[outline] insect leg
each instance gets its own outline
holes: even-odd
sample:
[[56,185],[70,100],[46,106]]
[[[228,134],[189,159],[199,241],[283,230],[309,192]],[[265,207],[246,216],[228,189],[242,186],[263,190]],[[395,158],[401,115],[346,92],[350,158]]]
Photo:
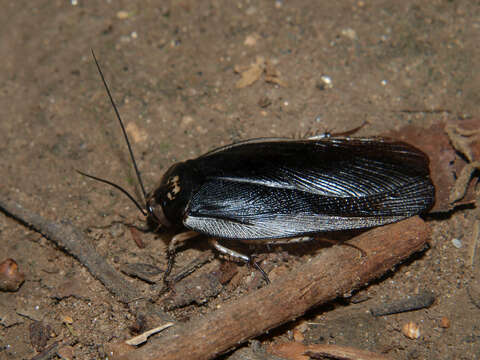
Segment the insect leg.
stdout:
[[311,135],[307,135],[306,138],[309,140],[318,140],[326,138],[337,137],[346,137],[348,138],[355,133],[364,127],[369,122],[365,121],[362,124],[352,129],[343,132],[333,133],[326,131],[324,133]]
[[165,285],[169,285],[167,279],[173,267],[175,259],[175,255],[177,247],[184,243],[187,240],[195,237],[199,235],[199,233],[192,231],[188,231],[186,232],[180,233],[174,236],[171,240],[168,247],[167,253],[167,257],[168,261],[167,268],[164,274],[163,281]]
[[362,249],[354,245],[342,240],[341,241],[337,240],[330,239],[325,237],[317,238],[313,236],[304,236],[302,237],[291,238],[283,239],[277,239],[265,242],[264,243],[270,250],[270,246],[285,245],[296,243],[300,243],[317,240],[318,241],[323,242],[334,245],[341,245],[351,247],[361,252],[362,256],[363,257],[367,256],[366,252]]
[[222,245],[218,242],[218,240],[211,238],[213,239],[209,239],[209,243],[216,249],[221,253],[229,257],[229,259],[233,260],[234,261],[241,261],[246,263],[250,263],[252,259],[248,256],[240,253],[234,250],[228,248]]
[[270,281],[265,271],[258,265],[258,263],[253,260],[252,257],[242,254],[234,250],[228,248],[220,244],[217,239],[209,239],[209,243],[222,254],[226,255],[232,260],[241,261],[254,266],[262,275],[262,276],[268,285]]
[[294,243],[300,243],[314,241],[316,237],[310,236],[304,236],[300,237],[290,238],[280,239],[276,239],[272,240],[262,241],[262,244],[264,244],[268,246],[275,245],[286,245]]

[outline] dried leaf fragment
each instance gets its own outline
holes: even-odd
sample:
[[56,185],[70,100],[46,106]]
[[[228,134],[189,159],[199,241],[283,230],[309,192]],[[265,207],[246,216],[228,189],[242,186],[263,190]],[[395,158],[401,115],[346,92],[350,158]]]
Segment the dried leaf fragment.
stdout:
[[445,127],[445,132],[447,135],[451,144],[455,150],[465,156],[468,162],[463,168],[458,176],[450,195],[449,199],[452,204],[464,198],[469,186],[469,184],[475,172],[480,169],[480,161],[477,160],[478,154],[477,148],[478,146],[477,135],[480,135],[480,129],[466,129],[454,124],[447,124]]
[[279,85],[283,87],[287,87],[287,83],[282,79],[281,78],[281,74],[279,70],[275,68],[271,61],[266,61],[265,66],[265,81],[269,83],[273,83]]
[[480,169],[480,161],[477,161],[466,164],[460,173],[450,194],[449,200],[452,204],[464,198],[469,186],[469,184],[475,172]]
[[265,82],[272,83],[285,87],[288,85],[281,77],[280,72],[276,69],[271,61],[266,60],[262,57],[258,56],[255,61],[256,62],[245,68],[240,66],[235,66],[235,72],[241,74],[242,78],[236,83],[236,88],[243,88],[251,85],[257,81],[264,73],[264,78]]
[[265,66],[265,61],[263,57],[257,57],[256,62],[250,65],[251,66],[247,69],[241,72],[237,67],[236,71],[241,73],[241,78],[236,84],[236,88],[244,88],[251,85],[257,81],[261,76],[264,70]]
[[[469,186],[465,196],[454,204],[451,203],[450,197],[455,186],[456,180],[454,174],[460,174],[462,169],[466,163],[464,158],[460,157],[453,147],[447,133],[444,129],[445,123],[439,123],[427,129],[411,125],[404,127],[400,130],[387,133],[385,136],[410,143],[426,153],[430,160],[430,170],[432,179],[435,186],[435,204],[430,212],[446,212],[452,210],[455,206],[472,203],[475,195],[473,191],[473,186]],[[474,147],[474,154],[477,154]],[[462,124],[467,125],[463,121]]]

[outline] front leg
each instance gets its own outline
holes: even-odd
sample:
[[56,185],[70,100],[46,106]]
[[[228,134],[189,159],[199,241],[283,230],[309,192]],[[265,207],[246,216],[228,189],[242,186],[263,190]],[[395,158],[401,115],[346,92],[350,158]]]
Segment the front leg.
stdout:
[[188,231],[182,233],[176,234],[171,240],[168,247],[167,254],[168,264],[163,279],[165,286],[170,287],[168,279],[169,274],[170,274],[174,264],[175,259],[176,249],[181,245],[187,240],[195,237],[199,235],[199,233],[192,231]]

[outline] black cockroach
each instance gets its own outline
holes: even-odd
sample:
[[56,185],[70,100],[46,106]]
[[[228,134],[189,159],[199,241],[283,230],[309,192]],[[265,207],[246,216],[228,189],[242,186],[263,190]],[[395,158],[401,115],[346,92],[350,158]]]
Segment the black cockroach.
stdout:
[[[148,195],[145,191],[123,123],[97,60],[92,52],[95,62],[123,132],[145,201],[145,207],[141,206],[127,191],[112,182],[86,174],[82,174],[115,187],[127,195],[154,226],[188,230],[173,237],[168,250],[168,266],[165,277],[171,272],[175,250],[179,243],[200,233],[208,236],[216,249],[232,258],[252,263],[250,256],[243,255],[220,244],[216,239],[228,239],[244,242],[268,243],[293,241],[285,239],[302,239],[322,232],[368,228],[392,223],[429,210],[434,204],[434,187],[429,175],[429,159],[423,152],[407,143],[379,138],[338,138],[325,135],[307,139],[263,138],[247,140],[213,150],[197,158],[172,165],[163,176],[159,186]],[[254,263],[268,281],[265,273]]]

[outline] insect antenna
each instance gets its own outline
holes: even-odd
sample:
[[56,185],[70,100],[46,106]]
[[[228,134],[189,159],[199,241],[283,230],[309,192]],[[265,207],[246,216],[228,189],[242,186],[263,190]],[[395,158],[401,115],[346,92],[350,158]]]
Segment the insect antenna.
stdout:
[[104,179],[88,174],[76,169],[76,171],[80,174],[84,176],[92,179],[109,185],[117,189],[127,196],[145,216],[149,214],[145,211],[145,210],[135,198],[126,190],[117,184],[105,179]]
[[[117,107],[109,88],[97,59],[92,48],[91,52],[101,78],[111,103],[121,127],[124,137],[126,141],[129,152],[134,168],[136,175],[140,185],[144,200],[146,203],[146,193],[141,176],[136,163],[132,148],[120,115]],[[148,213],[140,204],[130,193],[120,186],[110,181],[76,170],[76,171],[82,175],[92,179],[109,185],[117,189],[127,196],[136,206],[140,210],[145,217]]]

